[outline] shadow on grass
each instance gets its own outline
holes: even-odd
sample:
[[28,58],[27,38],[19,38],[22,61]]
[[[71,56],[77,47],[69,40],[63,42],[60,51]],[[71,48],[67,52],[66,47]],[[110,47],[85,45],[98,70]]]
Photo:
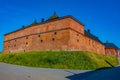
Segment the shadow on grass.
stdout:
[[113,67],[114,67],[111,63],[106,60],[104,60],[105,62],[111,66],[112,67],[104,67],[96,69],[97,70],[108,69],[109,69]]
[[114,67],[111,63],[106,60],[103,60],[112,67]]
[[[111,67],[104,67],[94,70],[80,73],[77,74],[69,71],[66,72],[68,72],[74,75],[69,76],[65,77],[68,78],[70,80],[100,80],[102,79],[101,78],[103,79],[102,80],[116,80],[120,80],[120,78],[120,77],[119,75],[118,77],[116,73],[118,70],[118,74],[120,74],[120,67],[115,67],[110,63],[106,60],[104,61],[109,64]],[[113,77],[113,75],[112,78],[111,77],[111,76],[105,76],[104,75],[109,75],[110,74],[114,74],[115,77],[118,78],[119,78],[119,79],[112,79]],[[91,74],[93,77],[93,75],[97,76],[94,78],[90,79],[92,78],[90,78]],[[105,79],[104,79],[102,77],[104,76],[105,77]],[[100,78],[100,79],[95,79],[98,78],[96,77]],[[89,77],[89,78],[88,79],[88,77]]]

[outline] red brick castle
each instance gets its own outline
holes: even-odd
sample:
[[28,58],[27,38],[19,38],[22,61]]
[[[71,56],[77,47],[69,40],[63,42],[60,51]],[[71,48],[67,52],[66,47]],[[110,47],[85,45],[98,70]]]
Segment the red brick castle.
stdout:
[[[55,13],[47,20],[45,22],[43,18],[40,24],[35,21],[31,24],[29,26],[23,27],[21,29],[5,34],[4,38],[4,42],[3,53],[21,52],[37,50],[69,50],[85,51],[94,52],[100,54],[105,54],[105,52],[108,53],[107,51],[112,50],[107,48],[106,49],[105,44],[104,44],[98,39],[99,38],[90,33],[90,30],[86,31],[85,29],[84,31],[84,24],[83,24],[73,17],[71,16],[58,17]],[[112,53],[110,54],[117,54],[117,52],[115,48],[112,48],[116,51],[111,51]]]

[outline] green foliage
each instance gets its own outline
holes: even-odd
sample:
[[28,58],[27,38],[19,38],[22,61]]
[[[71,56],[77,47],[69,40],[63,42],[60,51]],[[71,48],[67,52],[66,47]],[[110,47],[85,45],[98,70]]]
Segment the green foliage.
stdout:
[[112,64],[114,66],[118,64],[117,58],[114,56],[109,56],[98,54],[93,53],[89,52],[77,51],[33,51],[31,52],[24,52],[8,54],[1,54],[0,57],[0,62],[3,62],[13,64],[28,66],[33,67],[50,68],[68,69],[96,69],[106,67],[111,67]]

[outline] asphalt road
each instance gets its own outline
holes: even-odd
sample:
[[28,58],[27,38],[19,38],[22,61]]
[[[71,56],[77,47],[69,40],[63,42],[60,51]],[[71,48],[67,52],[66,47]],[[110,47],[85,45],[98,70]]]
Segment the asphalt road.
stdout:
[[89,70],[71,70],[55,69],[51,69],[39,68],[35,68],[20,66],[3,63],[0,63],[0,80],[120,80],[120,69],[119,65],[118,67],[116,67],[109,69],[93,70],[95,71]]

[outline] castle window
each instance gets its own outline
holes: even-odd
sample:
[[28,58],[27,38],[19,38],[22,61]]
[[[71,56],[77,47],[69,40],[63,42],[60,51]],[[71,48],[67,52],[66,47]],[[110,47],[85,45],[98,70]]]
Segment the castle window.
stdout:
[[108,55],[112,55],[112,52],[110,51],[108,51]]
[[92,41],[92,45],[94,48],[94,41]]
[[25,38],[28,39],[28,36]]
[[90,39],[89,41],[89,46],[90,44]]
[[58,34],[56,33],[58,32],[54,32],[54,35]]
[[15,41],[16,43],[16,40]]
[[28,45],[28,42],[26,42],[26,45]]
[[56,40],[54,39],[56,38],[52,38],[52,41]]
[[40,37],[40,34],[37,36]]
[[16,47],[16,44],[13,46]]
[[76,35],[79,36],[79,34]]
[[10,47],[8,44],[8,49]]
[[41,44],[43,41],[44,40],[41,40]]
[[79,42],[79,39],[77,39],[77,42]]

